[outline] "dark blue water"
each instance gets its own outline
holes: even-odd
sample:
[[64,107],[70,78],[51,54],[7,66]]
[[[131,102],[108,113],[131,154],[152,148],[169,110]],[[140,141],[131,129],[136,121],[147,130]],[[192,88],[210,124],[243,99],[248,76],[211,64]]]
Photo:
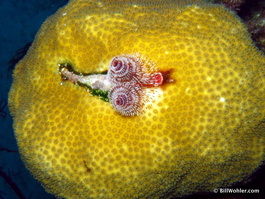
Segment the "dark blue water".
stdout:
[[15,52],[24,46],[28,43],[33,41],[36,34],[40,26],[48,16],[56,12],[58,8],[66,4],[69,0],[0,0],[0,82],[0,199],[19,199],[23,198],[30,199],[53,199],[54,197],[46,192],[42,186],[34,179],[24,165],[20,158],[20,157],[12,128],[12,119],[8,110],[7,103],[7,96],[12,80],[12,67],[10,62],[17,53]]

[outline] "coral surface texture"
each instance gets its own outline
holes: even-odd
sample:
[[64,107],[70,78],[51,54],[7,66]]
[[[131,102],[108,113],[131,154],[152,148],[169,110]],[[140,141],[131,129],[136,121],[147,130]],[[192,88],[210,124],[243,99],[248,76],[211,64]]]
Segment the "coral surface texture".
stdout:
[[[14,80],[9,95],[9,107],[14,119],[14,128],[22,159],[35,178],[40,181],[47,191],[59,198],[74,199],[120,199],[143,198],[173,198],[200,192],[212,192],[214,188],[231,186],[238,182],[247,182],[249,178],[260,166],[265,158],[265,57],[254,45],[245,26],[235,14],[221,5],[216,5],[200,1],[174,1],[166,0],[120,1],[71,0],[67,5],[61,8],[44,22],[27,54],[16,66],[13,76]],[[122,78],[116,79],[118,72],[126,72]]]

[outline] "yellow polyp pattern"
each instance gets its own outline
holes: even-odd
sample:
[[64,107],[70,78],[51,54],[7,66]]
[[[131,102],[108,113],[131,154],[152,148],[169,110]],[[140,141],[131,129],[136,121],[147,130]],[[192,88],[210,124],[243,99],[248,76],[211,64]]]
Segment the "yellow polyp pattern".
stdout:
[[[9,97],[9,106],[14,119],[14,129],[23,160],[36,179],[40,181],[47,191],[59,198],[76,199],[120,199],[143,198],[169,198],[203,191],[210,192],[217,187],[228,187],[239,181],[247,181],[248,177],[263,163],[265,148],[264,124],[265,112],[265,58],[254,46],[245,27],[235,15],[221,6],[204,3],[185,5],[187,1],[135,1],[125,2],[73,0],[44,22],[28,53],[17,65],[13,75],[14,79]],[[67,63],[72,65],[75,71],[86,73],[102,72],[107,70],[109,62],[114,56],[138,53],[152,62],[159,71],[171,70],[170,77],[174,81],[152,89],[155,96],[153,104],[148,104],[146,111],[138,116],[126,117],[116,112],[111,105],[90,94],[85,88],[61,79],[58,64]]]

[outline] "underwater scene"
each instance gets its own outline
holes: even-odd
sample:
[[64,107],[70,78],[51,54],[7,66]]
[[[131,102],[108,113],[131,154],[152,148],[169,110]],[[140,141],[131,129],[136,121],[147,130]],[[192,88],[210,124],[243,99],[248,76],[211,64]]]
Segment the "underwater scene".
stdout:
[[265,199],[265,29],[265,0],[56,0],[0,0],[0,45],[0,199],[177,199],[181,198],[194,199]]

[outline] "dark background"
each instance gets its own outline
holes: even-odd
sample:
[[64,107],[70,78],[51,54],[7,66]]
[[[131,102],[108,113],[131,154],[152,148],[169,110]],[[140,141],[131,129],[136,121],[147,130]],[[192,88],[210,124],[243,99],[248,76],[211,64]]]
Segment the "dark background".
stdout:
[[[34,179],[21,161],[12,127],[12,119],[9,112],[7,104],[8,92],[12,82],[12,72],[14,62],[19,54],[18,50],[22,48],[28,43],[33,41],[36,33],[46,18],[56,12],[56,10],[66,4],[69,0],[0,0],[0,199],[23,199],[23,197],[27,199],[53,199],[54,197],[46,192],[38,182]],[[19,195],[19,189],[21,192]]]

